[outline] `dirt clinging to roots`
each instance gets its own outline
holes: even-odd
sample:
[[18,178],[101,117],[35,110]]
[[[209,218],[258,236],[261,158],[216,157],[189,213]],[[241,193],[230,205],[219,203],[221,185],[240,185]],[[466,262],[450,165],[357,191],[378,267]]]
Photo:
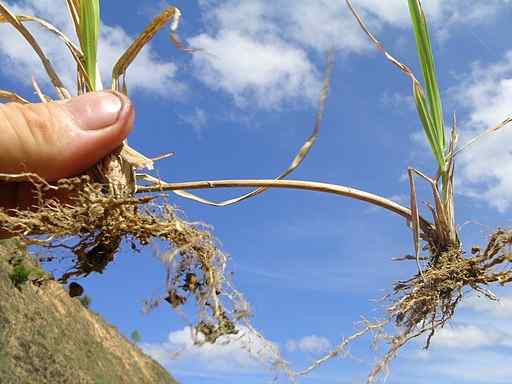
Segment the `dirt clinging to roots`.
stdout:
[[[64,283],[71,277],[84,277],[93,272],[102,273],[114,258],[122,243],[129,242],[134,250],[157,240],[163,241],[168,249],[162,257],[168,271],[166,301],[176,309],[183,305],[190,298],[194,298],[199,308],[199,319],[195,328],[206,336],[206,341],[214,341],[222,335],[237,333],[231,315],[241,318],[247,305],[243,302],[234,303],[232,298],[241,298],[225,280],[227,256],[221,252],[214,237],[206,226],[187,222],[180,217],[176,208],[168,203],[166,197],[157,195],[120,197],[102,184],[92,183],[89,176],[61,180],[53,186],[43,182],[34,181],[37,203],[29,210],[7,210],[0,207],[0,219],[2,229],[18,236],[27,244],[37,244],[52,250],[65,248],[73,255],[73,267],[60,276],[60,281]],[[65,193],[66,199],[49,198],[44,197],[50,189],[54,195]],[[160,299],[152,304],[158,304]]]
[[512,270],[506,264],[512,261],[512,231],[499,229],[491,236],[485,250],[477,247],[472,248],[469,256],[464,254],[463,250],[458,248],[444,251],[431,257],[426,269],[418,273],[408,280],[395,283],[392,296],[392,304],[387,308],[388,314],[388,323],[393,323],[399,331],[396,336],[387,336],[383,331],[376,333],[376,337],[385,339],[389,345],[388,350],[375,366],[368,378],[368,382],[373,382],[377,376],[387,369],[390,362],[407,342],[422,335],[427,335],[425,349],[429,348],[433,336],[440,329],[453,317],[466,292],[472,290],[492,300],[498,300],[494,293],[488,289],[489,285],[496,283],[504,285],[512,281]]

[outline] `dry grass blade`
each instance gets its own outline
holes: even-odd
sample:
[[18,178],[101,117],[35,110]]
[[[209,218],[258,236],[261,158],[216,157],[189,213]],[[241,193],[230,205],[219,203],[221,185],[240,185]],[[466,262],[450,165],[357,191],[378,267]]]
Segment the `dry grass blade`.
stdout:
[[[447,216],[450,221],[451,228],[455,229],[455,213],[454,190],[454,179],[455,161],[454,154],[458,139],[458,136],[456,131],[457,123],[455,114],[453,114],[451,131],[450,138],[447,155],[446,183],[445,190],[445,205]],[[458,236],[455,231],[456,238],[458,242]]]
[[0,90],[0,99],[3,99],[11,102],[15,102],[25,104],[31,103],[29,101],[18,95],[16,93],[4,90]]
[[436,238],[436,248],[440,250],[445,250],[450,249],[453,245],[457,248],[455,239],[457,238],[456,231],[454,224],[448,217],[446,206],[452,204],[449,201],[445,206],[438,188],[438,182],[427,176],[423,173],[415,169],[409,168],[412,172],[427,181],[431,186],[435,204],[435,209],[431,208],[434,219]]
[[459,153],[483,138],[488,135],[494,133],[503,128],[511,123],[512,123],[512,116],[507,118],[498,124],[497,126],[489,128],[475,137],[468,141],[465,145],[458,149],[454,151],[453,156],[454,157]]
[[404,73],[412,79],[414,83],[419,83],[411,69],[406,65],[402,63],[388,53],[380,41],[376,39],[374,35],[370,31],[365,23],[361,17],[357,12],[353,6],[351,0],[346,0],[348,7],[363,31],[368,37],[377,50],[383,53],[386,58],[394,65],[397,67]]
[[[38,17],[27,15],[15,15],[16,19],[20,22],[33,22],[39,25],[48,31],[54,34],[65,43],[75,60],[80,61],[83,56],[80,48],[75,45],[65,34],[52,24],[47,21],[42,19]],[[4,16],[0,16],[0,23],[6,23],[10,21]]]
[[[180,11],[175,7],[170,6],[166,9],[151,22],[146,28],[132,43],[129,47],[118,60],[114,66],[112,74],[112,89],[126,94],[128,93],[125,78],[127,69],[142,49],[154,36],[162,28],[169,22],[177,18],[181,15]],[[153,161],[127,145],[125,140],[121,154],[124,159],[136,169],[153,169]]]
[[154,162],[152,159],[148,158],[129,146],[125,140],[122,150],[121,154],[124,159],[132,166],[136,169],[141,169],[145,168],[150,170],[154,168]]
[[415,258],[418,270],[418,271],[422,276],[423,272],[420,263],[420,230],[419,213],[417,205],[417,199],[416,188],[414,180],[414,171],[412,168],[408,168],[408,173],[410,192],[411,216],[411,221],[413,236],[413,241],[415,252]]
[[33,76],[32,79],[32,85],[36,94],[39,98],[42,103],[46,103],[53,100],[50,98],[43,93],[35,78]]
[[71,96],[65,87],[45,54],[30,31],[25,27],[21,21],[17,19],[7,6],[0,2],[0,13],[26,40],[31,46],[41,60],[44,67],[50,79],[61,99],[65,99]]
[[[273,180],[281,180],[285,178],[300,166],[307,156],[311,149],[314,145],[320,133],[321,124],[323,117],[325,108],[325,104],[329,89],[331,76],[334,64],[334,54],[332,51],[327,54],[327,65],[320,95],[319,107],[316,116],[314,128],[311,134],[297,153],[289,167],[280,175]],[[261,187],[241,196],[220,202],[214,202],[200,197],[185,191],[174,191],[174,193],[182,197],[208,205],[222,207],[232,205],[255,196],[266,191],[269,188]]]
[[[142,49],[154,36],[158,31],[164,27],[167,23],[180,15],[180,11],[176,7],[172,6],[166,9],[151,22],[146,28],[133,42],[130,46],[118,60],[114,66],[112,76],[112,89],[126,94],[127,90],[126,87],[126,83],[124,79],[126,70]],[[124,80],[121,82],[121,77]]]
[[[77,76],[85,79],[85,81],[89,82],[88,76],[83,63],[83,55],[81,50],[60,30],[50,23],[40,18],[28,15],[16,15],[16,18],[21,22],[33,22],[39,25],[48,31],[54,34],[63,41],[66,46],[71,54],[77,65]],[[7,18],[0,16],[0,23],[4,23],[8,22]]]
[[[80,0],[66,0],[66,3],[70,17],[73,22],[75,33],[79,40],[81,39],[80,28],[80,17],[79,13],[80,5]],[[83,61],[81,61],[77,68],[77,74],[76,78],[78,95],[87,92],[88,89],[92,89],[92,84],[86,72]]]
[[80,26],[79,15],[80,4],[79,0],[66,0],[67,8],[74,26],[76,35],[79,37]]

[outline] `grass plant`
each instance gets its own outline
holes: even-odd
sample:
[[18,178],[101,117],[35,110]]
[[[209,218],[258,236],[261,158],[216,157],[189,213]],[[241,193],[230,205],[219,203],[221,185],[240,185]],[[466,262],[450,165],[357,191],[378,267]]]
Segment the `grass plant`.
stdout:
[[[121,244],[128,241],[135,249],[156,240],[164,241],[169,247],[162,258],[168,270],[167,291],[161,298],[147,303],[149,308],[166,301],[177,311],[188,300],[195,300],[198,310],[195,331],[204,334],[206,342],[214,342],[224,335],[237,333],[236,324],[242,322],[263,340],[248,322],[250,308],[226,277],[225,271],[228,258],[222,253],[207,226],[189,223],[182,219],[174,206],[170,205],[164,192],[173,192],[180,196],[208,205],[225,206],[239,203],[271,188],[299,189],[327,193],[362,200],[390,211],[406,219],[412,231],[417,273],[409,279],[395,283],[385,320],[373,323],[366,320],[355,334],[343,340],[334,350],[301,371],[293,371],[272,345],[266,344],[271,352],[264,355],[271,366],[285,371],[293,378],[309,373],[333,357],[347,353],[348,344],[369,333],[388,342],[388,350],[369,375],[368,382],[373,382],[409,340],[427,334],[427,348],[434,334],[451,319],[466,290],[475,290],[493,300],[497,297],[486,287],[493,283],[505,284],[512,281],[512,270],[502,267],[512,260],[508,247],[512,244],[512,232],[497,229],[483,249],[474,249],[470,257],[461,243],[455,221],[454,188],[454,165],[456,154],[466,147],[458,148],[455,118],[450,132],[446,132],[441,95],[427,20],[419,0],[407,0],[423,77],[424,87],[409,67],[392,56],[370,31],[350,1],[345,2],[373,45],[396,67],[409,77],[420,121],[430,146],[438,171],[434,178],[409,167],[410,208],[377,195],[342,185],[287,179],[302,163],[313,147],[319,135],[333,64],[333,53],[329,54],[314,127],[310,135],[292,158],[291,164],[273,180],[218,180],[185,182],[167,182],[143,171],[152,169],[155,161],[124,144],[82,176],[50,184],[35,174],[0,175],[3,180],[29,180],[35,185],[38,201],[38,210],[0,211],[0,227],[30,244],[39,244],[50,248],[65,247],[74,255],[74,268],[61,276],[61,281],[103,272],[115,256]],[[49,60],[25,24],[33,21],[55,34],[65,44],[76,63],[77,94],[103,88],[98,70],[97,44],[100,33],[100,4],[98,0],[65,0],[80,46],[48,22],[32,16],[14,14],[0,0],[0,22],[10,23],[31,45],[40,58],[59,99],[69,98],[71,94],[64,86]],[[169,6],[152,21],[121,56],[112,69],[112,90],[128,94],[127,70],[142,48],[166,25],[170,25],[171,40],[184,53],[195,53],[194,48],[184,47],[176,35],[181,11]],[[254,189],[240,196],[219,203],[191,194],[192,189],[250,187]],[[433,201],[427,205],[432,218],[421,217],[417,201],[415,181],[417,177],[431,185]],[[64,190],[72,192],[72,204],[63,204],[57,200],[44,198],[48,190]],[[8,91],[0,90],[0,98],[13,102],[28,103],[27,99]],[[511,122],[510,118],[484,133],[493,133]],[[395,324],[395,334],[390,335],[384,330]],[[42,102],[48,100],[38,91]]]
[[92,91],[102,89],[102,85],[97,68],[97,58],[98,42],[100,34],[100,7],[99,0],[88,0],[84,1],[80,1],[79,23],[80,32],[78,36],[80,41],[80,45],[84,56],[85,67],[88,77],[89,89]]

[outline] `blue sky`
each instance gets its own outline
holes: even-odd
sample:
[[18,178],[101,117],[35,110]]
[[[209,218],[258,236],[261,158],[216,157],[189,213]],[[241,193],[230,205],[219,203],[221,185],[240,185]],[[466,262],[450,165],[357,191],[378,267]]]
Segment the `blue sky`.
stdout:
[[[410,96],[410,81],[373,50],[340,0],[214,0],[178,1],[174,3],[183,13],[179,36],[194,47],[205,50],[192,56],[176,50],[163,31],[127,73],[128,86],[137,110],[136,129],[129,139],[132,146],[150,156],[176,150],[176,156],[157,164],[158,175],[169,181],[273,177],[285,169],[312,129],[326,48],[336,48],[336,64],[322,132],[315,148],[293,178],[328,182],[356,187],[406,204],[409,195],[405,172],[410,165],[432,175],[434,162],[425,144]],[[188,220],[209,222],[230,259],[235,283],[254,307],[253,325],[274,343],[293,367],[302,368],[355,329],[353,324],[364,316],[376,318],[383,313],[377,300],[390,291],[392,282],[414,273],[414,266],[390,260],[413,251],[410,233],[402,219],[365,204],[333,196],[307,192],[274,190],[233,207],[212,208],[171,196]],[[138,255],[124,248],[106,272],[81,281],[92,300],[92,308],[126,335],[138,329],[145,349],[159,359],[183,384],[266,383],[274,376],[247,355],[239,343],[201,349],[192,347],[186,323],[165,305],[144,316],[142,301],[163,295],[166,272],[150,246]],[[512,12],[507,0],[430,0],[424,4],[432,22],[434,51],[437,58],[447,121],[455,110],[463,141],[512,114],[512,54],[509,22]],[[490,304],[469,295],[456,320],[434,340],[431,352],[423,352],[421,343],[412,343],[392,365],[388,383],[430,382],[434,378],[441,383],[509,383],[511,342],[507,324],[512,318],[512,293],[500,288],[501,304]],[[466,246],[483,243],[496,226],[510,227],[512,152],[512,131],[504,130],[461,153],[457,165],[457,218]],[[121,3],[102,1],[104,32],[100,52],[101,68],[107,84],[112,63],[166,2],[126,0]],[[354,0],[378,37],[393,54],[414,69],[418,68],[405,0]],[[50,90],[38,61],[7,26],[0,27],[0,87],[31,97],[30,75]],[[367,338],[353,345],[351,358],[332,361],[300,382],[307,383],[361,383],[376,357]],[[53,0],[9,1],[19,11],[41,15],[68,31],[65,8]],[[62,76],[71,84],[74,68],[56,39],[36,30]],[[239,191],[206,191],[203,196],[219,199],[235,196]],[[430,200],[429,190],[422,185],[420,200]]]

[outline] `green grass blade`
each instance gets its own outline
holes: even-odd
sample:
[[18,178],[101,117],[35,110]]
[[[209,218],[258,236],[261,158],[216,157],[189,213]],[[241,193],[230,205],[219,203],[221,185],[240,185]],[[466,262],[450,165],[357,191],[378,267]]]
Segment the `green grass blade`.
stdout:
[[99,36],[100,24],[100,9],[99,0],[80,0],[80,35],[79,37],[85,60],[85,67],[89,77],[90,83],[94,90],[96,89],[97,79],[97,48]]
[[[433,147],[434,154],[439,163],[440,169],[444,172],[446,168],[444,152],[446,145],[444,121],[443,112],[434,59],[428,29],[426,18],[423,11],[420,0],[408,0],[409,8],[415,36],[418,53],[426,88],[426,99],[428,103],[428,112],[431,118],[432,126],[427,128],[425,125],[425,130],[431,130],[431,132],[426,134],[433,137],[428,139]],[[441,156],[437,153],[441,148]]]
[[413,86],[413,90],[414,98],[416,103],[418,114],[422,123],[425,132],[432,149],[434,155],[436,159],[439,164],[444,164],[445,161],[444,156],[443,148],[440,144],[435,135],[435,128],[434,123],[429,112],[427,101],[424,94],[422,89],[416,81]]

